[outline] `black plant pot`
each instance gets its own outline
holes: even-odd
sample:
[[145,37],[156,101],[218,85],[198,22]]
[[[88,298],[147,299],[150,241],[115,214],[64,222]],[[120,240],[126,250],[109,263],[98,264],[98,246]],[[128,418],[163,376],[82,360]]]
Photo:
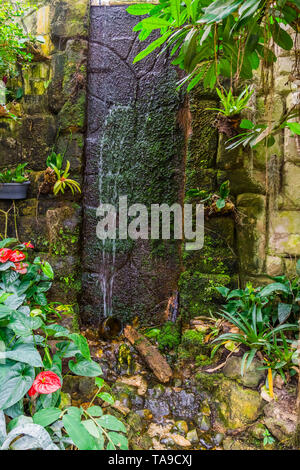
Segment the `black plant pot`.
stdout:
[[13,200],[22,199],[26,199],[28,190],[30,184],[30,180],[22,183],[0,183],[0,199],[9,199]]

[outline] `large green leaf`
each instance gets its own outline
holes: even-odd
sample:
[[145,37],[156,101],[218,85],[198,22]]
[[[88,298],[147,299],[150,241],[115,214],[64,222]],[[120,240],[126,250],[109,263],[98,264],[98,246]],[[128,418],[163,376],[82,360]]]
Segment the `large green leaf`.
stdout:
[[8,317],[12,312],[13,310],[9,307],[4,305],[0,305],[0,319]]
[[70,362],[69,360],[69,369],[75,374],[81,376],[92,377],[96,377],[102,374],[102,372],[101,368],[98,363],[86,359],[82,356],[78,357],[79,355],[76,356],[76,361],[71,360]]
[[45,427],[49,425],[58,420],[62,412],[59,408],[52,407],[50,408],[42,409],[37,412],[33,415],[33,422],[42,426]]
[[283,292],[289,294],[290,294],[290,289],[285,284],[281,283],[273,283],[268,285],[261,290],[259,294],[260,297],[267,297],[271,294],[275,293],[276,292]]
[[292,304],[280,303],[278,305],[278,319],[280,324],[284,323],[289,316],[290,316],[292,308]]
[[11,319],[7,327],[13,330],[16,335],[25,337],[32,335],[32,331],[37,329],[41,327],[43,323],[42,319],[39,317],[29,317],[17,311],[16,311],[11,315]]
[[21,295],[13,294],[7,298],[5,302],[5,305],[12,309],[16,309],[20,307],[22,305],[26,298],[26,295],[24,294]]
[[[36,424],[30,423],[26,423],[15,428],[10,432],[0,448],[0,450],[8,450],[12,443],[17,437],[24,436],[28,436],[34,439],[34,442],[32,446],[32,439],[28,440],[23,440],[27,445],[21,448],[19,444],[17,449],[27,450],[30,448],[42,449],[43,450],[59,450],[57,446],[53,443],[50,436],[46,430],[41,426]],[[27,443],[30,443],[28,447]]]
[[142,4],[131,5],[128,7],[126,11],[131,14],[134,15],[142,15],[147,14],[153,9],[153,5],[148,3],[140,3]]
[[74,443],[76,447],[80,450],[97,450],[97,445],[93,437],[87,430],[83,425],[80,420],[76,419],[73,415],[65,414],[62,419],[65,428],[68,434]]
[[156,49],[162,46],[162,45],[172,33],[172,32],[169,31],[151,43],[135,57],[133,63],[135,63],[141,60],[147,56]]
[[101,417],[103,414],[102,408],[99,406],[91,406],[86,410],[89,415],[95,417]]
[[283,49],[287,50],[291,50],[293,46],[293,41],[291,37],[285,30],[281,28],[277,22],[275,21],[273,25],[271,25],[271,29],[273,38],[276,43]]
[[49,279],[53,279],[54,277],[54,273],[52,268],[49,262],[45,261],[41,264],[42,271]]
[[103,416],[99,418],[96,420],[99,425],[104,428],[113,431],[118,431],[126,433],[126,429],[123,423],[120,421],[115,417],[111,415],[103,415]]
[[17,243],[18,240],[14,238],[7,238],[5,239],[0,241],[0,249],[5,248],[6,248],[14,243]]
[[69,337],[75,344],[84,358],[90,361],[91,357],[88,343],[85,337],[81,335],[76,333],[73,333],[69,335]]
[[43,363],[40,355],[33,343],[19,343],[14,346],[13,349],[7,350],[3,352],[0,352],[0,360],[6,359],[10,359],[16,361],[22,362],[30,365],[34,367],[43,367]]
[[126,437],[122,434],[121,434],[114,432],[109,432],[108,435],[113,444],[119,447],[120,447],[121,450],[128,450],[128,441]]
[[228,1],[220,0],[216,0],[207,7],[203,8],[205,14],[197,21],[200,23],[211,23],[220,22],[231,14],[238,9],[239,5],[241,5],[245,0],[226,0]]
[[2,271],[6,271],[11,268],[16,266],[13,264],[15,263],[10,262],[12,261],[8,261],[4,263],[1,263],[0,266],[0,272]]
[[18,362],[18,363],[8,360],[7,360],[5,364],[0,364],[0,409],[5,409],[12,406],[20,400],[27,393],[31,386],[35,377],[35,373],[33,367],[23,363]]
[[47,325],[43,326],[43,330],[47,333],[48,336],[53,336],[57,338],[62,337],[68,337],[70,333],[69,330],[61,325],[55,324],[49,324],[51,325]]

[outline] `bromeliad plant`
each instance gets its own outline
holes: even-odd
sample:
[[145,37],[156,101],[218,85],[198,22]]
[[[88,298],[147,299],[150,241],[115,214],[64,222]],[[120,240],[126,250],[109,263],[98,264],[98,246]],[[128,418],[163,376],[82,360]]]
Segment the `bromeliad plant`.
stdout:
[[[250,349],[244,355],[242,363],[242,373],[249,368],[258,350],[263,354],[266,364],[264,368],[280,374],[285,380],[299,371],[297,367],[298,363],[298,356],[295,333],[291,336],[288,332],[298,331],[299,327],[295,321],[299,321],[300,283],[300,277],[290,280],[283,276],[272,278],[275,282],[263,287],[254,288],[249,282],[245,289],[230,290],[224,286],[216,289],[226,298],[227,302],[220,315],[239,329],[239,333],[227,333],[219,336],[213,343],[217,343],[213,355],[218,350],[220,346],[228,341],[238,342],[246,346]],[[297,274],[300,275],[300,261],[297,265]],[[273,375],[268,374],[269,386]],[[294,323],[285,323],[289,317]]]
[[222,108],[206,108],[209,110],[218,111],[218,115],[216,117],[215,127],[222,133],[231,138],[239,133],[239,129],[241,121],[240,115],[242,111],[248,108],[248,103],[254,91],[255,90],[250,91],[248,86],[236,97],[234,96],[231,88],[227,93],[225,89],[216,88],[216,90],[221,102]]
[[[123,424],[113,417],[103,414],[101,407],[91,405],[88,410],[72,407],[61,409],[61,388],[63,384],[63,361],[68,359],[68,372],[76,375],[96,378],[98,389],[93,401],[97,398],[112,404],[114,400],[110,394],[103,391],[104,381],[99,377],[102,373],[100,366],[92,360],[87,341],[82,335],[70,332],[67,328],[48,320],[44,308],[47,304],[45,293],[50,289],[54,276],[50,263],[41,260],[37,256],[32,263],[28,259],[27,250],[34,247],[29,243],[12,246],[18,242],[14,239],[5,239],[0,242],[0,449],[14,448],[21,449],[42,448],[46,449],[53,448],[65,449],[74,446],[80,449],[127,448],[127,440],[124,434],[126,430]],[[50,339],[56,341],[56,351],[52,353],[49,344]],[[5,420],[10,420],[6,431]]]
[[55,196],[60,192],[64,195],[65,189],[69,188],[74,196],[75,192],[81,193],[81,189],[79,183],[69,178],[70,163],[68,160],[65,169],[62,168],[64,155],[55,153],[53,150],[47,158],[46,162],[47,168],[44,175],[44,181],[40,187],[40,193],[48,193],[53,192]]
[[226,117],[230,117],[235,116],[240,114],[243,110],[248,108],[248,103],[254,91],[254,90],[250,91],[249,87],[246,87],[240,94],[238,97],[235,97],[231,89],[227,92],[223,89],[216,88],[216,91],[220,99],[221,104],[223,108],[206,108],[209,110],[218,111],[218,113]]
[[229,341],[247,346],[251,350],[244,353],[241,369],[242,375],[250,366],[257,352],[260,351],[270,357],[272,357],[272,354],[275,348],[279,344],[277,340],[279,334],[284,331],[298,331],[298,324],[286,324],[280,325],[274,328],[268,323],[264,322],[260,314],[257,315],[257,310],[253,307],[251,320],[246,319],[245,316],[238,312],[233,315],[223,310],[220,315],[239,329],[240,333],[226,333],[221,335],[212,342],[217,344],[212,353],[212,358],[222,345]]

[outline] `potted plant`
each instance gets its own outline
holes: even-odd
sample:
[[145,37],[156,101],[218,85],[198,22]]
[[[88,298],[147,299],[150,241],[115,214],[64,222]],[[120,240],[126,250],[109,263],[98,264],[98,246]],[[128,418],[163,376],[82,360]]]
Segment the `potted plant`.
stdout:
[[12,199],[10,200],[24,199],[27,197],[27,193],[30,182],[28,176],[25,172],[25,167],[27,166],[27,162],[23,164],[19,164],[15,169],[6,169],[0,172],[0,199]]

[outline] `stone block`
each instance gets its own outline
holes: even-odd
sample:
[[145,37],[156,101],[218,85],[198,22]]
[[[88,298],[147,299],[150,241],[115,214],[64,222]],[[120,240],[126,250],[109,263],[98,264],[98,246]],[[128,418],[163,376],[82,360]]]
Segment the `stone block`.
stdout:
[[63,2],[59,0],[54,0],[51,5],[50,18],[51,37],[55,45],[61,39],[73,38],[77,36],[82,37],[88,37],[88,24],[89,0],[79,0],[75,3],[71,0],[63,0]]
[[274,256],[267,256],[266,261],[266,273],[271,276],[278,276],[283,274],[284,272],[284,264],[282,258]]
[[300,257],[300,212],[294,211],[278,211],[273,217],[270,226],[269,249],[272,254],[295,255]]
[[237,225],[237,246],[241,270],[247,273],[261,273],[264,267],[266,244],[266,240],[265,227],[266,219],[265,196],[254,194],[246,193],[238,196],[237,201],[237,210],[241,212],[244,216],[240,225]]
[[[282,191],[281,196],[280,209],[289,210],[296,210],[300,209],[300,163],[296,165],[290,162],[285,163],[283,168],[282,185]],[[300,226],[299,231],[300,233]]]
[[225,170],[219,170],[217,174],[217,185],[220,186],[224,181],[229,180],[230,182],[230,193],[235,196],[245,193],[252,193],[265,194],[265,173],[259,170],[247,168],[242,168],[240,169],[236,169],[224,171]]

